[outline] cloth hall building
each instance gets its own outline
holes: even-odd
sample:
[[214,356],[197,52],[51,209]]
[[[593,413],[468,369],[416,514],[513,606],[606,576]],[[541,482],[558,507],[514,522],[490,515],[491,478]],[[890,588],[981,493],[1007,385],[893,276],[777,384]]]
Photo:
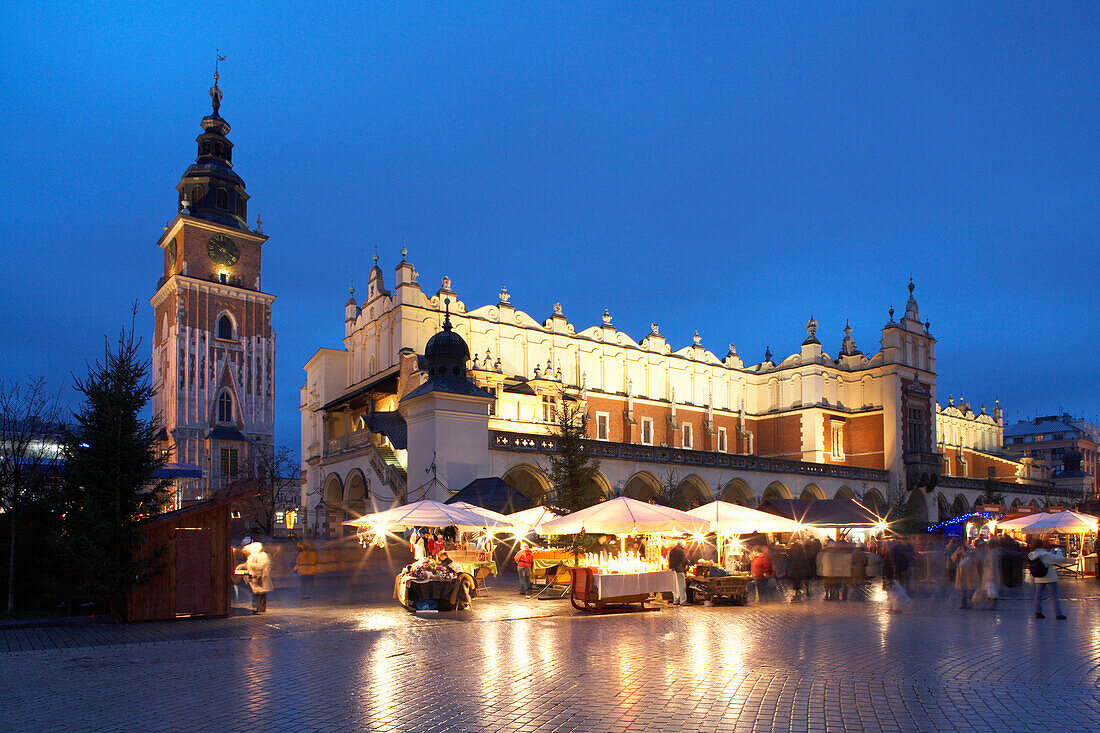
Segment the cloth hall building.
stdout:
[[541,321],[516,307],[503,287],[497,302],[468,309],[445,276],[437,292],[425,292],[404,250],[391,285],[374,259],[365,301],[347,300],[343,349],[321,348],[305,365],[306,381],[301,390],[303,508],[315,531],[333,534],[345,518],[423,498],[443,500],[477,479],[499,477],[530,499],[550,490],[547,457],[556,450],[553,425],[558,399],[577,400],[589,415],[589,434],[601,464],[593,492],[647,499],[671,480],[689,504],[717,498],[753,506],[768,498],[859,498],[882,514],[898,497],[931,521],[962,505],[973,508],[992,477],[1009,503],[1040,505],[1055,490],[1039,471],[1000,454],[1003,415],[940,407],[936,400],[936,342],[920,316],[912,282],[904,313],[895,321],[893,309],[873,353],[862,352],[847,327],[838,354],[828,354],[817,337],[817,324],[811,317],[799,352],[747,365],[732,344],[722,356],[704,346],[697,333],[692,343],[676,349],[655,325],[639,340],[616,328],[607,310],[598,324],[578,330],[557,305]]

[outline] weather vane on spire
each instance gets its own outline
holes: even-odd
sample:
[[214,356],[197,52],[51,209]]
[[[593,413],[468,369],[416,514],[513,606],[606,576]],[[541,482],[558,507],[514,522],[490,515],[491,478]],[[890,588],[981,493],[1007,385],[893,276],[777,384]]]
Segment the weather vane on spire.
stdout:
[[226,60],[226,57],[220,54],[220,49],[216,49],[216,59],[214,79],[214,86],[210,89],[210,93],[213,109],[216,115],[219,110],[222,97],[222,93],[218,84],[220,78],[219,69],[219,65],[220,61]]

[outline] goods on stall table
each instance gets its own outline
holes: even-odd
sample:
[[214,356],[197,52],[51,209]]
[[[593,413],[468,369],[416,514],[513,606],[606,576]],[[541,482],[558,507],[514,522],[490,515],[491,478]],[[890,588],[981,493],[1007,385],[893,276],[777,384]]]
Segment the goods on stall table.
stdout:
[[443,566],[425,562],[421,564],[408,566],[395,579],[394,598],[411,610],[421,610],[426,607],[435,607],[431,610],[447,611],[467,607],[477,593],[472,576],[464,572],[456,572]]
[[676,591],[676,574],[670,570],[624,573],[606,573],[594,574],[593,583],[598,600],[607,602],[619,598]]

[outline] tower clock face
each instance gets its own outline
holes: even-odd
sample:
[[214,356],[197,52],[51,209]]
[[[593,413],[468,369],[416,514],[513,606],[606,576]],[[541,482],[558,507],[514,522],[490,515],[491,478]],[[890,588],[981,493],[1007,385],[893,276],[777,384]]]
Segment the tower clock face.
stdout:
[[210,239],[207,246],[208,254],[211,260],[220,265],[229,266],[235,264],[239,259],[240,254],[239,249],[232,239],[222,234],[217,234]]
[[177,239],[173,238],[168,246],[167,251],[169,266],[174,266],[177,256]]

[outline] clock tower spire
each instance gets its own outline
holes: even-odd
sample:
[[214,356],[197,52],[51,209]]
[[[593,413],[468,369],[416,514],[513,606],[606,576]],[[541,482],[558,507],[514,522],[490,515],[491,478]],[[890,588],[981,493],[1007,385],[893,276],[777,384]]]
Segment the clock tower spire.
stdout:
[[[219,115],[223,95],[219,85],[220,76],[216,67],[213,86],[209,92],[213,111],[201,120],[202,133],[197,137],[197,159],[186,171],[177,186],[179,212],[186,210],[191,216],[247,230],[247,196],[243,179],[233,170],[232,157],[233,144],[227,138],[231,126]],[[218,55],[219,62],[225,58]]]
[[201,477],[178,480],[177,503],[181,505],[226,489],[232,481],[249,475],[258,462],[273,451],[275,336],[271,324],[271,307],[275,297],[261,290],[261,249],[267,238],[258,230],[250,231],[245,222],[247,198],[243,181],[233,169],[229,125],[219,116],[222,97],[217,67],[210,95],[213,110],[203,118],[196,162],[187,169],[178,185],[178,215],[166,228],[158,243],[164,254],[164,274],[152,299],[156,322],[153,344],[153,409],[163,425],[160,448],[184,475]]

